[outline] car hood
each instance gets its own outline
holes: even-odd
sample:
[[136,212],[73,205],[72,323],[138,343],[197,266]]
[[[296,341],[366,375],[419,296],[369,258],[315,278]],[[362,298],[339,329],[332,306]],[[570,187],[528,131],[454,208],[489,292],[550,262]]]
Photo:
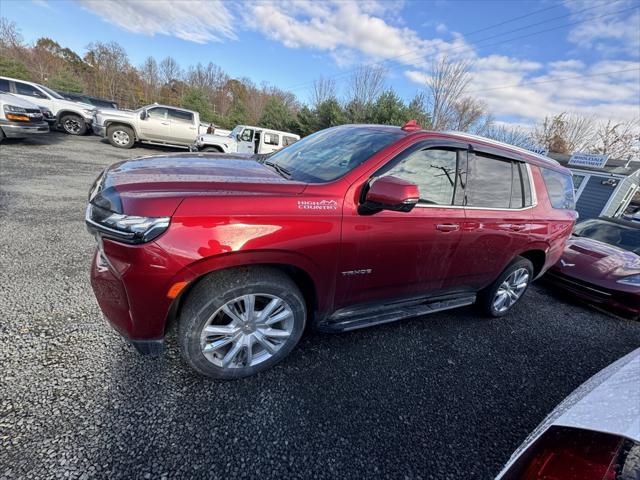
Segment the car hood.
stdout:
[[95,106],[86,103],[73,101],[65,99],[55,99],[56,106],[59,108],[69,108],[78,109],[95,110],[96,108]]
[[640,256],[632,252],[589,238],[572,236],[568,241],[562,256],[558,263],[552,269],[566,275],[579,278],[598,284],[609,281],[615,281],[624,276],[640,274]]
[[306,187],[305,183],[285,179],[273,170],[252,158],[230,155],[192,153],[194,154],[176,154],[148,157],[116,163],[105,170],[92,189],[89,199],[92,203],[115,212],[148,216],[171,215],[182,199],[192,196],[285,195],[296,195],[302,193]]
[[97,112],[97,116],[103,116],[111,118],[115,117],[118,118],[126,118],[131,119],[136,117],[140,112],[129,110],[124,110],[108,108],[99,108]]
[[40,107],[33,103],[21,98],[8,93],[0,93],[0,101],[6,104],[18,107],[26,108],[31,109],[36,109]]

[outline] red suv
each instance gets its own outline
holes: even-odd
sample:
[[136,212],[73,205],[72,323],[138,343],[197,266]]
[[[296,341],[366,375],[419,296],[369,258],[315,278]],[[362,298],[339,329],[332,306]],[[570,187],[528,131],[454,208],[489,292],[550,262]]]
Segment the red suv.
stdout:
[[402,128],[372,125],[340,126],[320,131],[268,157],[244,157],[196,153],[155,156],[117,163],[103,171],[91,189],[85,222],[98,241],[90,280],[102,311],[114,327],[143,353],[160,353],[168,325],[177,320],[180,348],[186,361],[200,373],[219,379],[249,376],[279,363],[295,346],[308,324],[325,331],[345,331],[476,303],[490,316],[499,317],[511,309],[533,280],[559,260],[575,220],[571,173],[554,161],[525,150],[470,135],[424,131],[411,122]]

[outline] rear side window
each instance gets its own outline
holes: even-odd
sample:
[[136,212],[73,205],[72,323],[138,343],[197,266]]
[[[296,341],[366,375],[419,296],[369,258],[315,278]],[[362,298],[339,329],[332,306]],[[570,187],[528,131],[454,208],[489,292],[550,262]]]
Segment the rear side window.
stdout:
[[552,207],[554,208],[561,209],[575,209],[574,193],[572,177],[556,171],[544,168],[540,168]]
[[10,92],[9,81],[5,79],[0,79],[0,91],[5,92]]
[[169,109],[169,116],[171,120],[176,121],[187,123],[193,123],[193,113],[181,110]]
[[276,134],[268,133],[264,133],[264,143],[270,145],[276,145],[276,147],[279,143],[279,136]]
[[296,142],[297,140],[295,137],[283,136],[283,146],[287,146]]
[[[469,153],[468,158],[464,205],[471,207],[488,208],[511,208],[512,201],[513,173],[512,161],[501,160],[478,153]],[[522,202],[517,205],[512,208],[520,208]]]

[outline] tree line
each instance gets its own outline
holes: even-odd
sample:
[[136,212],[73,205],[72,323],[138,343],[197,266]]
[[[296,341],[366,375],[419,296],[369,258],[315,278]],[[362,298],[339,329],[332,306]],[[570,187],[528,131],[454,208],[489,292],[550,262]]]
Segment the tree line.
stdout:
[[433,61],[423,87],[408,101],[403,100],[386,82],[386,69],[376,65],[363,65],[353,70],[339,90],[333,78],[320,77],[310,86],[310,101],[303,103],[292,93],[266,83],[259,85],[247,78],[233,78],[213,62],[191,65],[185,69],[171,56],[158,60],[150,55],[141,65],[133,66],[124,47],[115,42],[95,42],[88,44],[83,56],[47,37],[40,38],[31,44],[25,43],[16,24],[0,17],[0,75],[33,81],[63,92],[83,93],[116,101],[121,108],[134,108],[156,102],[178,106],[200,112],[201,120],[229,129],[239,124],[250,124],[307,135],[324,128],[347,123],[369,123],[398,125],[415,118],[425,129],[466,131],[520,146],[541,146],[558,153],[571,153],[578,150],[625,158],[637,152],[639,122],[602,122],[597,119],[564,112],[547,117],[533,128],[528,130],[496,124],[485,102],[465,92],[473,77],[472,62],[442,58]]

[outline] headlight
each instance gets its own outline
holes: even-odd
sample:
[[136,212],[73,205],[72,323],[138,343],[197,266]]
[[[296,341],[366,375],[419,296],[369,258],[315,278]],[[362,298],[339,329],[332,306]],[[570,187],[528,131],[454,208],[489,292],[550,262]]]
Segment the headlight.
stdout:
[[617,283],[626,284],[624,285],[639,286],[640,288],[640,274],[635,274],[637,275],[631,275],[618,280],[617,279]]
[[168,228],[170,221],[170,217],[147,217],[126,215],[112,212],[108,210],[89,204],[87,208],[86,219],[87,227],[91,233],[99,232],[106,236],[129,243],[143,243],[148,242],[154,239],[164,232]]
[[3,106],[5,112],[20,113],[25,114],[27,113],[25,108],[15,106],[6,104],[8,105]]

